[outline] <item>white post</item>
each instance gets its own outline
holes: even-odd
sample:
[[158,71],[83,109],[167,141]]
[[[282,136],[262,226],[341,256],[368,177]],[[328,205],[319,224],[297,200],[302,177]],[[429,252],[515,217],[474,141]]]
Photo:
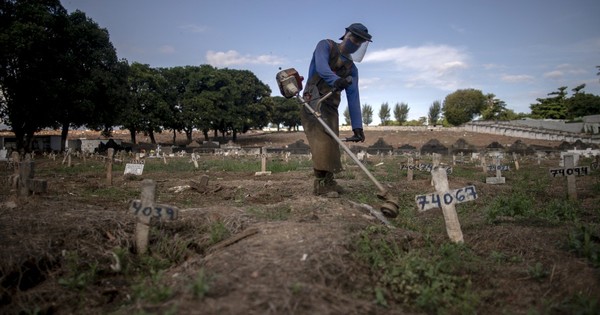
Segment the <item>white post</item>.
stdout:
[[[448,204],[444,203],[441,203],[441,206],[444,217],[447,233],[451,241],[455,243],[463,243],[464,240],[457,213],[456,214],[455,204],[453,203]],[[446,169],[438,167],[432,170],[432,178],[436,190],[440,196],[443,196],[450,190],[448,182]]]

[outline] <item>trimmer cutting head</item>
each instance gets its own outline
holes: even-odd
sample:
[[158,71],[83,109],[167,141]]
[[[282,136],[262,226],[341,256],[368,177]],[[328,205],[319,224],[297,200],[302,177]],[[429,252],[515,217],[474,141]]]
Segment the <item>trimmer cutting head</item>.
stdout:
[[397,217],[398,213],[399,206],[395,199],[389,196],[389,194],[387,190],[377,193],[377,197],[382,200],[383,200],[383,202],[380,207],[380,210],[384,215],[385,216],[389,218],[393,218]]

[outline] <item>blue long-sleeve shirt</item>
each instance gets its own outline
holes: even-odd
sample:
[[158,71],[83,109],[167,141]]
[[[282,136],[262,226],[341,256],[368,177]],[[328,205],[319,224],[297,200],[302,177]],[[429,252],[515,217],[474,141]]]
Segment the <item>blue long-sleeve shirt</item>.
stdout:
[[[321,40],[317,45],[314,51],[309,68],[308,77],[311,78],[316,72],[329,86],[333,87],[336,80],[341,78],[335,74],[329,66],[329,57],[330,47],[327,40]],[[358,68],[353,64],[351,70],[352,84],[345,89],[351,123],[352,129],[363,128],[362,121],[362,117],[358,85]],[[341,58],[347,58],[342,55],[341,54]]]

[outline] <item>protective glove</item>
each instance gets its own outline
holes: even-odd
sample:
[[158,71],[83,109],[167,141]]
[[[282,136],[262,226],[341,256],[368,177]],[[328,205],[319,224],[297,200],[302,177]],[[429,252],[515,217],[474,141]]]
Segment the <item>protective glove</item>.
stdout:
[[350,86],[352,82],[352,78],[350,77],[346,78],[341,78],[337,79],[334,83],[334,87],[338,90],[340,91],[345,89],[349,86]]
[[354,129],[353,130],[354,134],[352,137],[346,138],[346,141],[353,142],[364,142],[365,138],[365,136],[362,128],[356,128]]

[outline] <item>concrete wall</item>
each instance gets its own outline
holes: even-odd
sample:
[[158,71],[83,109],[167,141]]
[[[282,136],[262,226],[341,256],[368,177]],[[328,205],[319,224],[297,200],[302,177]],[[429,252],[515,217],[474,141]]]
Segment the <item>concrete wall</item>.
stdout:
[[555,130],[544,128],[531,127],[523,124],[513,124],[510,122],[497,122],[483,121],[481,122],[473,122],[465,124],[462,128],[466,131],[502,135],[528,139],[546,140],[553,141],[560,141],[575,142],[579,140],[584,143],[589,143],[600,144],[600,135],[589,135],[565,131]]

